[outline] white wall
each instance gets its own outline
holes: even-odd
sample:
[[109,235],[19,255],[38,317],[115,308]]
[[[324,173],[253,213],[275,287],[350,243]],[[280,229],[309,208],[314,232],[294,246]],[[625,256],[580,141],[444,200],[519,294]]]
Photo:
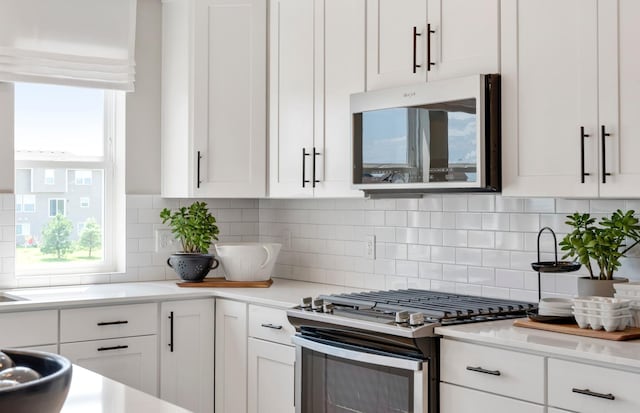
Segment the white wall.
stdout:
[[126,194],[160,194],[160,85],[161,49],[161,5],[160,0],[137,0],[136,44],[135,48],[136,70],[135,92],[127,94],[126,109]]

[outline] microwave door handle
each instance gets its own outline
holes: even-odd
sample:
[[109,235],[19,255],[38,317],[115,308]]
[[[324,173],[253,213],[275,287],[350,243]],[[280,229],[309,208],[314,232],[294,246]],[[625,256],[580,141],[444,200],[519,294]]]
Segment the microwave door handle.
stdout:
[[296,345],[320,353],[344,359],[380,366],[399,368],[405,370],[418,371],[422,370],[423,361],[396,357],[387,356],[358,351],[318,342],[299,336],[292,336],[292,342]]

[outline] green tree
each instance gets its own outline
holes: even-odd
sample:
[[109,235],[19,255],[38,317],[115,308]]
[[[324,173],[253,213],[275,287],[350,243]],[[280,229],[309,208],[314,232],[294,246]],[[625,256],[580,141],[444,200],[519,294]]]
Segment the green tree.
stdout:
[[80,235],[79,244],[81,248],[88,249],[88,256],[91,257],[92,255],[92,250],[101,246],[102,238],[101,228],[100,227],[93,218],[88,218],[85,223],[84,227]]
[[58,259],[60,259],[67,253],[71,251],[71,242],[70,237],[73,227],[72,222],[64,216],[58,213],[54,218],[49,221],[43,229],[42,233],[41,252],[45,254],[56,254]]

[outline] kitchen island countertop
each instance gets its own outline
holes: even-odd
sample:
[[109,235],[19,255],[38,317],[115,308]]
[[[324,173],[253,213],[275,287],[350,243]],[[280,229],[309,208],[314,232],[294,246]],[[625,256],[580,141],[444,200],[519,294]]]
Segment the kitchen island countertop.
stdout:
[[76,365],[74,365],[72,379],[69,393],[60,413],[85,413],[90,412],[113,413],[139,413],[143,412],[166,413],[189,413],[187,410],[115,381]]

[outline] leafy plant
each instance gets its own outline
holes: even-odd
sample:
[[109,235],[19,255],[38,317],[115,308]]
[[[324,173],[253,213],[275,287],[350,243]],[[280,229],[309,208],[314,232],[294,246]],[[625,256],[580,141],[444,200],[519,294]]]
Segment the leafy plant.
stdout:
[[169,223],[172,232],[180,241],[182,245],[182,251],[188,253],[208,253],[208,248],[213,240],[218,240],[217,235],[220,231],[216,225],[216,218],[209,212],[206,202],[200,202],[196,201],[188,207],[182,207],[173,212],[169,208],[164,208],[159,215],[163,223]]
[[56,254],[57,259],[61,259],[64,255],[72,250],[72,245],[70,236],[73,229],[73,225],[71,221],[61,214],[58,214],[46,224],[42,231],[42,235],[41,252],[47,254]]
[[[635,211],[631,210],[624,213],[619,209],[612,214],[610,218],[604,217],[599,221],[599,226],[595,225],[596,219],[591,217],[588,213],[583,214],[577,213],[567,216],[566,224],[574,228],[572,232],[566,235],[560,243],[561,249],[566,252],[563,258],[576,257],[578,261],[588,269],[591,279],[611,280],[615,271],[621,266],[620,259],[632,248],[640,242],[640,229],[639,220],[635,216]],[[592,261],[597,264],[599,271],[598,276],[594,275],[594,270],[592,266]],[[628,239],[632,241],[628,246],[624,243]]]

